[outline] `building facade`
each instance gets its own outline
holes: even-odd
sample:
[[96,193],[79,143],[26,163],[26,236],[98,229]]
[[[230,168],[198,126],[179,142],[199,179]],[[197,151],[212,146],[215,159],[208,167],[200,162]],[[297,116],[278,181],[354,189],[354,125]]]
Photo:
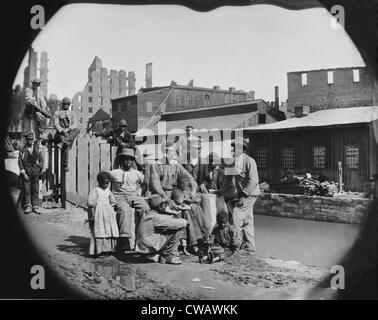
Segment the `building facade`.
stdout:
[[216,86],[209,88],[195,87],[190,85],[186,86],[178,85],[172,81],[171,86],[158,87],[142,89],[138,94],[131,96],[112,99],[112,113],[113,123],[115,124],[122,118],[126,119],[132,132],[135,132],[140,129],[150,120],[153,115],[158,115],[162,113],[186,110],[194,110],[199,108],[243,102],[254,99],[254,91],[247,93],[243,91],[236,91],[235,88],[229,88],[229,90],[223,90]]
[[96,56],[88,69],[88,80],[83,90],[75,94],[72,100],[73,110],[76,113],[80,126],[86,126],[88,120],[101,108],[106,112],[111,114],[111,99],[115,99],[122,96],[133,95],[135,94],[135,83],[136,79],[133,71],[126,72],[125,70],[111,70],[109,71],[103,67],[101,59]]
[[303,174],[308,173],[325,176],[328,181],[338,182],[340,173],[339,165],[342,169],[342,179],[345,191],[362,191],[365,183],[369,183],[370,177],[378,172],[378,149],[377,138],[374,132],[378,125],[378,107],[366,106],[363,113],[360,107],[355,107],[317,111],[301,118],[293,118],[283,121],[254,127],[244,128],[243,133],[245,138],[249,138],[250,143],[248,148],[251,155],[256,161],[259,173],[260,181],[275,182],[282,178],[287,170],[292,170],[297,174]]
[[308,106],[310,112],[328,109],[375,105],[377,100],[376,82],[373,75],[368,72],[367,68],[362,67],[342,68],[315,70],[292,72],[287,73],[288,88],[287,111],[294,114],[296,108]]

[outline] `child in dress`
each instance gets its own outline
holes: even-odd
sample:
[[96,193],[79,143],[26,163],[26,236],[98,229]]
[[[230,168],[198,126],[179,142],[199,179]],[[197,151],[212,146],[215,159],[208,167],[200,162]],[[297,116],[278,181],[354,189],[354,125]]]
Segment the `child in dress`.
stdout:
[[109,188],[111,177],[110,173],[106,172],[100,172],[97,176],[98,186],[91,191],[88,197],[89,219],[92,236],[89,250],[89,254],[96,257],[105,255],[115,251],[116,242],[119,234],[114,207],[116,203],[114,197]]

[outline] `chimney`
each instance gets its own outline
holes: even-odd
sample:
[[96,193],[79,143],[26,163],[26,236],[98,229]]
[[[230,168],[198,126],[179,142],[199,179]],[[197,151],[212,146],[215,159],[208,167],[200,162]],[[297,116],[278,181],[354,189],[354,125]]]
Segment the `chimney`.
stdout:
[[306,116],[310,113],[310,107],[308,106],[299,106],[295,107],[295,117],[298,118]]
[[229,92],[235,92],[235,87],[229,87]]
[[279,108],[279,87],[277,86],[275,86],[275,102],[274,107],[278,112]]
[[147,65],[146,63],[146,75],[145,80],[146,84],[146,88],[152,88],[152,63],[148,63]]
[[220,86],[213,86],[213,90],[220,90]]

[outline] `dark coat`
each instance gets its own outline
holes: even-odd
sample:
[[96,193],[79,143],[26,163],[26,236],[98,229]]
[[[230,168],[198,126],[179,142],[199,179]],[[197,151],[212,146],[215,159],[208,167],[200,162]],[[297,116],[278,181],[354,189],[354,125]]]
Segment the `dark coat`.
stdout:
[[25,170],[26,174],[29,176],[33,176],[38,175],[41,173],[43,166],[43,159],[42,154],[38,147],[35,145],[33,145],[33,149],[31,153],[26,146],[20,148],[21,159],[20,164],[20,170]]
[[112,143],[113,145],[118,147],[117,152],[118,154],[122,149],[123,148],[130,148],[135,149],[135,142],[134,138],[128,130],[125,130],[123,138],[121,135],[122,131],[118,128],[113,131],[113,139]]

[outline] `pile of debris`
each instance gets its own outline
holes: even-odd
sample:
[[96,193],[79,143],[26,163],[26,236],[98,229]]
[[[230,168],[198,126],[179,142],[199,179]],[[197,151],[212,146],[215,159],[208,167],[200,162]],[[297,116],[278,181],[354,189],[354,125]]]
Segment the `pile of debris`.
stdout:
[[292,170],[288,170],[285,174],[283,178],[277,182],[269,185],[265,182],[261,182],[260,186],[263,192],[307,195],[312,196],[316,195],[321,196],[327,196],[331,197],[335,196],[339,192],[338,183],[328,181],[326,177],[320,175],[312,176],[309,172],[304,175],[294,175],[294,172]]

